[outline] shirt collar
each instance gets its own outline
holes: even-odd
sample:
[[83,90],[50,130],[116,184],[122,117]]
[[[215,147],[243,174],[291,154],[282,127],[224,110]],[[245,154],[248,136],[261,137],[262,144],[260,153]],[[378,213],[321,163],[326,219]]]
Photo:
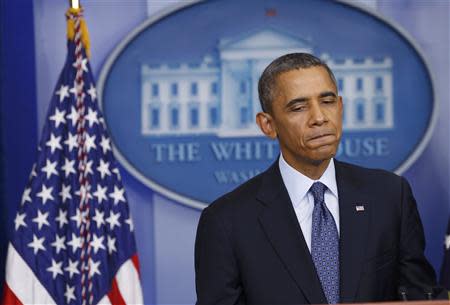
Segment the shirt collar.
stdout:
[[319,181],[326,185],[329,191],[337,198],[338,198],[337,184],[336,181],[334,159],[331,159],[327,168],[321,177],[317,180],[313,180],[306,176],[301,173],[288,164],[283,157],[283,156],[280,152],[279,165],[282,178],[292,202],[294,206],[298,205],[301,201],[307,194],[309,190],[313,183]]

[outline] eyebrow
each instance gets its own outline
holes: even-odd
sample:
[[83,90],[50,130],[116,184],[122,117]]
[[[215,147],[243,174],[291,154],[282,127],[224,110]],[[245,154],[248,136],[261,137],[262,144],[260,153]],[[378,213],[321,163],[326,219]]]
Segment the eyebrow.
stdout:
[[[288,108],[296,104],[308,102],[307,101],[311,99],[308,97],[298,97],[300,98],[296,98],[288,102],[285,107]],[[332,97],[337,97],[336,93],[335,93],[332,91],[326,91],[319,94],[319,98]]]
[[331,91],[327,91],[322,93],[319,95],[319,98],[329,97],[331,96],[336,98],[337,97],[336,93],[335,93]]

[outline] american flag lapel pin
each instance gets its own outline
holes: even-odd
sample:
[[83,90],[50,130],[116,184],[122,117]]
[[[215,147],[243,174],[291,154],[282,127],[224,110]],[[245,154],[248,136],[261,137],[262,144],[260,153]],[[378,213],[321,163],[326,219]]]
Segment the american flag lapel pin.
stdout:
[[357,204],[355,207],[356,211],[359,212],[364,212],[365,210],[365,209],[364,205],[360,204]]

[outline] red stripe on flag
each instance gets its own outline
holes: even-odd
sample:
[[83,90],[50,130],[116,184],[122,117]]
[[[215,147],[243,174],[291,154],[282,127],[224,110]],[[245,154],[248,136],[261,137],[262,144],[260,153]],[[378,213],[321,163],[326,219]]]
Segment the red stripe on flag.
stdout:
[[115,278],[113,278],[113,279],[110,292],[109,291],[108,296],[112,305],[126,305],[126,303],[122,296],[118,287],[117,282]]
[[8,305],[23,305],[21,301],[18,299],[14,293],[9,287],[5,281],[4,285],[4,289],[3,293],[2,302],[1,304]]
[[131,258],[132,261],[134,266],[136,269],[140,277],[140,268],[138,256],[137,254],[134,254]]

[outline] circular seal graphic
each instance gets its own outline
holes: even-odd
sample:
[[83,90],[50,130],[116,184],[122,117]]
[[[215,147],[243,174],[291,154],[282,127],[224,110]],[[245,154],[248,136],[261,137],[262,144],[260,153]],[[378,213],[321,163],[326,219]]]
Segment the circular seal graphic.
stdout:
[[339,93],[344,101],[344,133],[337,155],[338,159],[368,167],[383,168],[401,173],[415,160],[425,147],[434,126],[436,109],[431,77],[421,53],[411,40],[400,30],[379,16],[345,3],[313,0],[291,1],[228,0],[183,4],[148,20],[127,37],[111,55],[101,73],[99,89],[102,106],[119,161],[138,179],[153,189],[180,203],[199,208],[266,169],[277,157],[279,150],[277,143],[264,137],[255,124],[255,115],[260,109],[256,85],[262,71],[275,57],[292,52],[310,52],[323,59],[336,75]]

